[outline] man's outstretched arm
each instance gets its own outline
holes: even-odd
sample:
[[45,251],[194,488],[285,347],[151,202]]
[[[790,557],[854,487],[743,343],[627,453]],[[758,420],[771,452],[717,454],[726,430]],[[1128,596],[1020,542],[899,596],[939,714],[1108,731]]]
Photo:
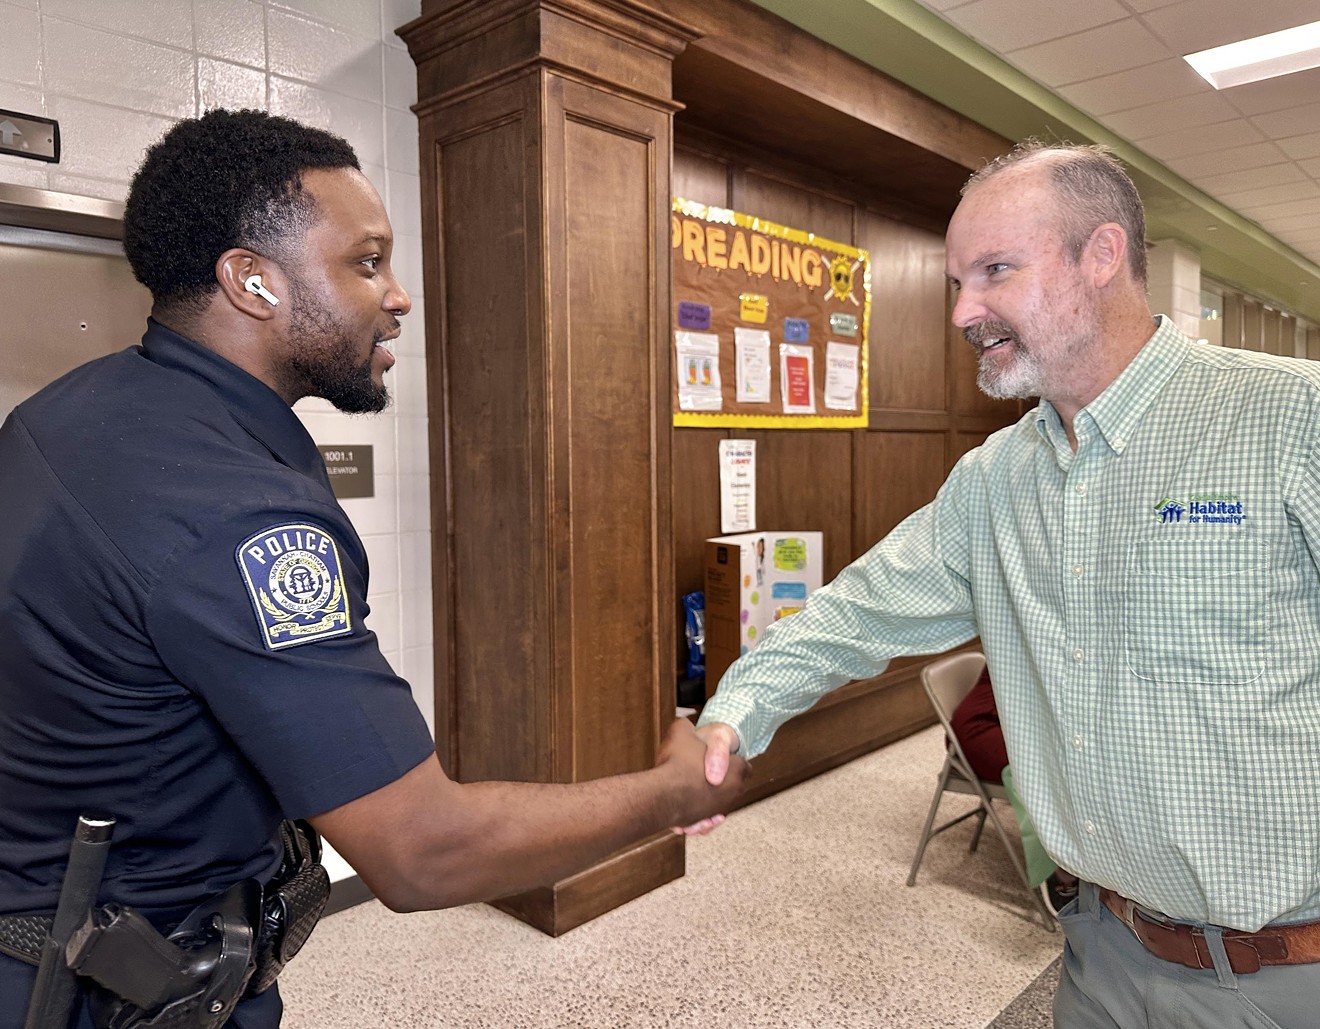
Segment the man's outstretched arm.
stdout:
[[556,881],[581,870],[632,842],[668,827],[700,823],[725,811],[743,788],[749,768],[744,760],[724,755],[719,783],[710,783],[706,743],[685,719],[672,723],[653,769],[573,784],[499,782],[457,783],[448,778],[437,759],[429,758],[387,786],[311,819],[313,825],[360,875],[365,883],[384,904],[397,911],[432,909],[497,898]]

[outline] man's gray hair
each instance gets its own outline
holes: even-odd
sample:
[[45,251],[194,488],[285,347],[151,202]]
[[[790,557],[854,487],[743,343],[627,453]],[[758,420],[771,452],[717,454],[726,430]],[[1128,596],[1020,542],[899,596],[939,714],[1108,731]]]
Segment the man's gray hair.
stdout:
[[1033,138],[1019,143],[1009,152],[989,162],[968,179],[960,192],[964,196],[1008,168],[1028,162],[1047,161],[1050,169],[1050,180],[1060,203],[1060,226],[1065,243],[1074,260],[1078,260],[1093,231],[1100,225],[1110,222],[1119,224],[1127,234],[1127,261],[1135,281],[1143,286],[1147,283],[1146,233],[1143,204],[1134,183],[1112,150],[1106,146],[1063,143],[1052,144]]

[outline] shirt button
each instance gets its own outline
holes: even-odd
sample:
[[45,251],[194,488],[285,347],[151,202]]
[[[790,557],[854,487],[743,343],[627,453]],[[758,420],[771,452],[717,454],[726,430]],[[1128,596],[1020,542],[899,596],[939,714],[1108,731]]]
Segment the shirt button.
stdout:
[[1084,745],[1084,739],[1079,733],[1072,738],[1072,745],[1077,749],[1081,749]]
[[1073,575],[1076,577],[1082,577],[1084,570],[1082,565],[1078,564],[1073,566],[1071,570]]
[[1086,482],[1081,482],[1076,485],[1075,490],[1079,495],[1086,495],[1088,487]]
[[1084,651],[1080,648],[1073,651],[1073,657],[1076,662],[1082,662],[1085,656]]
[[1096,832],[1096,826],[1094,822],[1088,819],[1085,824],[1085,829],[1088,834],[1094,835]]

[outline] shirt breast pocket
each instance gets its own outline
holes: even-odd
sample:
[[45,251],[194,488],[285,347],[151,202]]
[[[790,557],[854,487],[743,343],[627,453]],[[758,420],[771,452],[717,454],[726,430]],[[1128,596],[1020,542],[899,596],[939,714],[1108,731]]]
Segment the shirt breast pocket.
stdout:
[[1267,659],[1267,633],[1268,547],[1262,540],[1238,536],[1219,539],[1166,539],[1138,541],[1129,547],[1123,624],[1128,668],[1137,677],[1157,681],[1228,685],[1252,682],[1263,674]]

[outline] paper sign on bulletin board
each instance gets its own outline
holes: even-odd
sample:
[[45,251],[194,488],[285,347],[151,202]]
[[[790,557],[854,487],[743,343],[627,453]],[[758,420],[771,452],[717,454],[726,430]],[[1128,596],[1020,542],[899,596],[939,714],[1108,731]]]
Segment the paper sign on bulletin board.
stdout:
[[672,397],[673,425],[778,428],[849,428],[867,425],[867,339],[871,301],[869,256],[866,251],[745,214],[674,198],[671,217],[671,247],[675,377]]

